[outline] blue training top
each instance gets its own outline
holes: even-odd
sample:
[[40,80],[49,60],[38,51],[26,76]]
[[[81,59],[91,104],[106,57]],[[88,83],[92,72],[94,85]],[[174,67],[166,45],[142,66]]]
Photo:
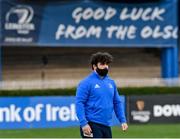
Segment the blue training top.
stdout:
[[89,121],[93,122],[108,126],[111,126],[112,115],[113,109],[118,119],[121,123],[125,123],[126,121],[123,106],[114,81],[108,76],[102,78],[95,72],[93,72],[83,80],[80,83],[77,88],[76,95],[76,111],[80,124],[81,127],[85,126]]

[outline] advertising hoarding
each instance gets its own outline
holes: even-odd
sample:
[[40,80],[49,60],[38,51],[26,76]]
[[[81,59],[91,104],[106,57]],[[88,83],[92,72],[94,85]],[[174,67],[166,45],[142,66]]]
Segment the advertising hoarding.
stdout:
[[[6,129],[27,128],[61,128],[66,127],[79,126],[79,123],[76,115],[75,104],[75,97],[73,96],[62,97],[58,96],[50,96],[46,97],[1,97],[0,100],[0,129]],[[114,114],[113,113],[112,125],[116,125],[120,123],[118,121]],[[125,103],[125,97],[121,95],[122,102]]]
[[1,11],[2,23],[2,41],[3,45],[17,45],[22,46],[29,45],[52,46],[60,47],[58,46],[75,47],[79,46],[84,47],[124,47],[171,47],[177,45],[178,32],[177,19],[177,0],[166,0],[148,3],[112,3],[99,0],[100,1],[87,1],[83,0],[79,1],[56,1],[50,2],[46,1],[44,2],[29,1],[31,2],[14,0],[2,0],[1,3],[2,7]]
[[141,96],[129,96],[127,102],[129,107],[128,108],[128,112],[129,122],[132,123],[180,123],[180,95],[145,95]]

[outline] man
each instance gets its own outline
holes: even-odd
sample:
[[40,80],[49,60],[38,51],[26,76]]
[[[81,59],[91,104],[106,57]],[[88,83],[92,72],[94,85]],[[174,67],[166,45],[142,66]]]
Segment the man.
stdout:
[[80,83],[77,88],[76,95],[76,111],[80,124],[80,128],[81,136],[84,138],[88,137],[99,138],[112,138],[112,134],[110,126],[111,126],[112,115],[113,111],[114,110],[117,117],[121,124],[123,132],[124,131],[126,131],[128,127],[125,116],[122,103],[118,93],[117,88],[114,81],[107,75],[109,68],[109,63],[111,63],[113,58],[109,53],[103,53],[99,52],[92,55],[90,60],[93,72],[83,80]]

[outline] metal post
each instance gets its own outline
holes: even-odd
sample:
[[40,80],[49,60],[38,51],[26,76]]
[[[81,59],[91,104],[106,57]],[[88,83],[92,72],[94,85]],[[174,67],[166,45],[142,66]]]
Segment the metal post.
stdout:
[[161,65],[162,73],[162,78],[168,79],[168,78],[170,79],[179,77],[178,76],[178,47],[176,46],[173,47],[163,48],[162,53]]
[[2,85],[1,82],[2,84],[2,21],[1,23],[2,16],[1,18],[2,12],[1,14],[2,10],[2,6],[1,2],[3,1],[0,1],[0,89]]
[[0,43],[0,86],[1,88],[2,78],[2,47]]

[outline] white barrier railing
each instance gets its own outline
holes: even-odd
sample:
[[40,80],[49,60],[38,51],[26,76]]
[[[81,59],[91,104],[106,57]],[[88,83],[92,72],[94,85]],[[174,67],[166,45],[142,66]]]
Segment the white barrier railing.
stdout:
[[[0,84],[0,90],[11,90],[16,89],[20,90],[27,89],[48,89],[65,88],[69,88],[76,87],[81,79],[60,79],[58,80],[37,80],[27,81],[29,80],[21,81],[1,81]],[[114,78],[115,81],[118,87],[155,87],[162,86],[160,87],[167,86],[180,86],[180,78],[172,79],[165,79],[167,80],[160,78],[139,78],[137,79],[133,78],[134,79],[128,78]]]

